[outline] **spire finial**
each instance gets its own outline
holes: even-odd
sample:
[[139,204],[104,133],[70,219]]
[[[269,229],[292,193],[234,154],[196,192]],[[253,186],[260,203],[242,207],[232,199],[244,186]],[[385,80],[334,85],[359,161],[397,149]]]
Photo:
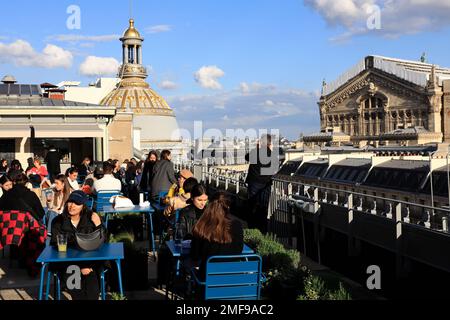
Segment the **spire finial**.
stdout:
[[130,20],[131,20],[133,16],[132,13],[133,6],[132,8],[133,2],[133,0],[130,0],[129,3],[130,7],[129,10],[129,14]]

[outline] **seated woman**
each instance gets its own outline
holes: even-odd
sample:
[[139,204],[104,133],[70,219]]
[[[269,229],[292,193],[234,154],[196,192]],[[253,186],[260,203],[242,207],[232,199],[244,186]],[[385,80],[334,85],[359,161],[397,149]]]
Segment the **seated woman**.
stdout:
[[40,200],[37,195],[26,187],[28,180],[27,176],[19,171],[15,171],[11,177],[13,181],[13,188],[3,195],[0,199],[0,210],[16,210],[25,212],[29,212],[35,219],[40,220],[44,217],[45,212],[43,208]]
[[183,193],[180,194],[176,196],[169,198],[168,199],[168,204],[164,210],[164,214],[166,217],[170,217],[176,210],[185,208],[188,204],[187,202],[191,197],[191,193],[192,189],[198,184],[198,180],[192,177],[186,180],[183,184]]
[[[188,206],[181,210],[179,216],[179,227],[183,229],[185,235],[184,239],[191,239],[194,226],[202,215],[206,206],[208,199],[205,186],[198,184],[195,185],[190,193],[191,198],[187,202]],[[185,184],[187,183],[189,179],[188,179]]]
[[13,183],[12,181],[7,174],[3,174],[5,175],[0,176],[0,198],[7,192],[12,189],[13,185]]
[[195,225],[193,229],[193,238],[191,244],[190,256],[193,262],[199,262],[200,267],[199,272],[200,278],[204,278],[206,266],[206,262],[209,257],[217,255],[230,255],[241,254],[243,249],[243,229],[242,224],[238,220],[231,218],[230,209],[230,201],[225,192],[217,192],[211,199],[199,220]]
[[[63,213],[55,218],[52,225],[52,230],[51,245],[57,246],[57,236],[60,234],[67,234],[67,247],[76,247],[76,233],[89,234],[101,228],[106,232],[102,223],[99,215],[91,211],[86,205],[88,198],[80,189],[71,193],[64,208]],[[100,291],[98,274],[102,264],[97,262],[86,262],[77,264],[81,270],[81,289],[68,290],[74,300],[98,300]],[[51,268],[62,272],[64,276],[69,276],[65,273],[68,266],[60,266],[57,264]],[[64,277],[62,283],[66,283]]]
[[71,193],[71,188],[66,176],[60,173],[55,179],[54,183],[54,187],[51,192],[47,197],[47,208],[49,209],[47,213],[47,226],[48,230],[51,230],[51,225],[54,218],[62,213],[65,205]]

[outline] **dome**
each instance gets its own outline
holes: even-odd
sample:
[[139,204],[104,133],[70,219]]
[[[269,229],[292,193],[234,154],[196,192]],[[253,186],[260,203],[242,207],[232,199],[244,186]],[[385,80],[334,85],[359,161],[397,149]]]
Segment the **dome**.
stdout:
[[131,19],[129,21],[129,28],[125,31],[123,35],[123,39],[128,39],[132,38],[137,39],[141,39],[141,36],[137,29],[134,26],[134,21],[135,20]]
[[151,89],[148,84],[140,79],[135,79],[134,83],[124,80],[121,81],[118,87],[105,97],[100,103],[101,105],[114,106],[119,111],[131,111],[136,115],[159,115],[174,116],[174,112],[167,103],[164,98]]

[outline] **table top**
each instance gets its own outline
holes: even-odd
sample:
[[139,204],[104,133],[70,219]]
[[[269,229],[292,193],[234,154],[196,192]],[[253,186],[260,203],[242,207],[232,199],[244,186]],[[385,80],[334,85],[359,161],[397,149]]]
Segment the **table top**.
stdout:
[[138,205],[132,206],[134,207],[118,208],[113,208],[112,205],[106,205],[108,206],[103,206],[102,212],[105,213],[137,213],[148,212],[152,212],[155,210],[150,206],[146,207],[142,207]]
[[47,246],[40,255],[36,262],[40,263],[61,262],[90,261],[96,261],[111,260],[124,259],[124,254],[123,243],[105,243],[98,250],[92,251],[83,251],[71,248],[67,248],[67,252],[58,252],[58,248],[51,246]]
[[[169,240],[171,241],[166,241],[166,244],[170,251],[173,257],[180,257],[180,248],[175,247],[175,243],[174,240]],[[249,247],[245,243],[242,252],[242,254],[252,254],[255,252]],[[182,250],[182,254],[184,255],[188,255],[190,251],[190,248],[184,248],[183,246]]]

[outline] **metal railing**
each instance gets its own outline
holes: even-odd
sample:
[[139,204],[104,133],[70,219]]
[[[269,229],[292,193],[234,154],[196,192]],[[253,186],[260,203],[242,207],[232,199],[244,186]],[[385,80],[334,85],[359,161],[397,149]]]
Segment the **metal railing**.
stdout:
[[269,215],[275,217],[280,212],[287,212],[293,205],[307,212],[317,213],[321,205],[329,205],[344,208],[348,211],[365,213],[400,222],[419,225],[426,229],[447,233],[449,232],[448,223],[450,212],[448,208],[437,207],[420,204],[358,192],[353,190],[345,190],[308,184],[300,181],[288,181],[280,179],[273,179],[273,183],[270,202]]

